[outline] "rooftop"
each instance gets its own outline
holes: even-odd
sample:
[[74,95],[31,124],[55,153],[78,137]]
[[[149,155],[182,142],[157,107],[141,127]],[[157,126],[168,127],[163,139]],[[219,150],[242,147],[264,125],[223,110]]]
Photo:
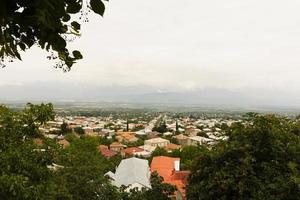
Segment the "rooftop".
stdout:
[[169,142],[169,140],[158,137],[159,138],[154,138],[146,140],[144,141],[146,142],[155,143],[168,142]]
[[115,182],[116,186],[120,186],[123,185],[128,186],[134,183],[138,183],[144,186],[144,187],[151,188],[150,181],[150,174],[148,162],[147,160],[131,157],[133,158],[123,159],[119,165],[116,170],[116,172],[114,175],[114,184]]

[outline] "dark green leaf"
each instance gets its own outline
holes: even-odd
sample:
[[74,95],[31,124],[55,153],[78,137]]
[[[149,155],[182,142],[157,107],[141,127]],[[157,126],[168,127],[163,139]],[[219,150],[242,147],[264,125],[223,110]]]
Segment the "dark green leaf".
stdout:
[[57,38],[54,44],[52,45],[54,50],[61,50],[65,48],[66,46],[66,41],[61,37],[57,37]]
[[69,21],[71,17],[70,16],[69,14],[65,14],[67,15],[63,16],[62,20],[65,22]]
[[64,33],[68,31],[68,27],[69,26],[65,25],[61,28],[61,32]]
[[77,31],[80,30],[80,24],[78,22],[74,21],[71,23],[71,24],[73,28]]
[[22,60],[20,54],[18,52],[14,52],[16,57],[20,60]]
[[26,45],[23,43],[19,43],[19,47],[24,51],[26,49]]
[[75,50],[74,52],[73,50],[73,56],[77,59],[82,59],[83,57],[81,53],[79,51]]
[[90,3],[92,10],[96,13],[101,15],[102,17],[103,15],[105,10],[105,6],[103,2],[100,0],[91,0]]
[[67,7],[67,12],[70,13],[74,13],[72,14],[77,13],[80,11],[80,10],[82,6],[78,3],[70,3]]

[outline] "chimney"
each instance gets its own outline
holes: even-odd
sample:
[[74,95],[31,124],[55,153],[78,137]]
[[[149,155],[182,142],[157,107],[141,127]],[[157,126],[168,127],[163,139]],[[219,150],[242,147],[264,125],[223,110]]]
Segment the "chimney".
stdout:
[[174,160],[174,165],[175,171],[180,171],[180,160],[176,160],[175,162]]

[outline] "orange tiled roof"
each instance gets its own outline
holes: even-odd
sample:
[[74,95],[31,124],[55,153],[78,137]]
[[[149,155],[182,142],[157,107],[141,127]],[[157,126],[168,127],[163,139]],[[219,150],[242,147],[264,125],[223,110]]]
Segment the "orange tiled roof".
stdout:
[[188,137],[182,134],[177,135],[176,136],[175,135],[176,139],[181,140],[187,139]]
[[73,125],[69,124],[68,127],[69,129],[73,129],[77,127],[77,125]]
[[185,198],[186,194],[185,188],[188,183],[188,179],[187,181],[189,174],[190,176],[190,171],[175,171],[173,175],[172,176],[171,180],[168,181],[168,183],[169,183],[176,186],[177,190],[181,193],[184,198]]
[[110,147],[117,147],[124,146],[124,145],[118,142],[112,142],[114,143],[110,144]]
[[169,149],[170,151],[175,150],[181,149],[181,145],[176,145],[178,144],[169,143],[171,144],[167,144],[164,148],[168,151]]
[[184,199],[185,199],[186,195],[185,187],[186,185],[181,182],[183,181],[179,180],[174,180],[170,181],[165,181],[166,183],[176,186],[176,189],[180,192]]
[[180,158],[175,158],[163,156],[157,156],[159,157],[154,157],[151,163],[151,172],[157,171],[158,174],[163,177],[164,181],[165,182],[170,184],[176,186],[177,190],[180,192],[184,199],[185,199],[186,194],[185,192],[185,188],[187,184],[187,179],[190,173],[189,171],[175,171],[174,161],[180,161]]
[[136,133],[132,132],[124,132],[120,131],[115,134],[120,135],[134,135]]
[[134,137],[136,136],[128,134],[125,134],[121,136],[128,140],[133,139],[131,138],[136,138]]
[[131,132],[124,132],[119,135],[126,139],[130,139],[136,136],[133,135],[135,134]]
[[190,171],[175,171],[173,175],[172,176],[172,180],[182,180],[186,185],[187,183],[187,179],[190,174]]
[[151,165],[150,167],[152,172],[157,171],[158,174],[163,177],[165,181],[170,179],[173,173],[174,169],[174,161],[180,161],[180,158],[175,158],[163,156],[156,156],[158,157],[154,157],[151,163]]
[[98,150],[104,149],[108,149],[108,146],[104,145],[99,145],[98,148]]
[[130,147],[128,148],[127,148],[123,150],[122,150],[125,154],[132,155],[136,152],[140,152],[145,151],[141,148],[135,147]]
[[101,154],[105,157],[108,158],[112,157],[118,154],[117,153],[117,152],[107,149],[100,149]]

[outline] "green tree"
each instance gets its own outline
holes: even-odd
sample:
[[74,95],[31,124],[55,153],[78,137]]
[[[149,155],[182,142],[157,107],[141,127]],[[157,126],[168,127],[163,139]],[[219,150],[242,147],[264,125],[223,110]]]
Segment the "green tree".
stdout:
[[152,158],[156,156],[168,156],[169,155],[167,151],[163,148],[157,147],[152,153],[150,159],[151,162],[152,160]]
[[75,127],[74,130],[74,132],[80,135],[84,135],[84,131],[82,127]]
[[156,131],[160,133],[164,133],[169,131],[169,130],[166,125],[166,122],[164,121],[162,121],[159,125],[154,127],[152,130],[152,131]]
[[64,121],[61,125],[61,134],[63,135],[67,135],[65,134],[71,133],[71,131],[68,127],[68,124],[65,122]]
[[25,108],[23,112],[19,113],[21,117],[21,121],[20,121],[26,128],[23,133],[29,135],[36,137],[40,134],[39,129],[38,131],[39,126],[44,125],[47,121],[52,120],[54,120],[55,115],[54,114],[53,105],[50,103],[46,104],[42,103],[41,105],[34,105],[30,103],[28,103]]
[[107,160],[98,152],[97,147],[99,143],[97,138],[89,137],[82,137],[80,138],[74,138],[69,147],[61,155],[58,160],[59,164],[65,167],[57,172],[57,176],[60,177],[59,181],[63,183],[67,190],[74,200],[97,199],[115,199],[118,197],[118,193],[115,187],[111,186],[109,182],[103,175],[108,171],[112,170],[116,167],[111,165],[108,160]]
[[2,61],[6,58],[14,59],[17,58],[21,60],[20,51],[25,51],[35,45],[47,51],[56,52],[56,54],[49,56],[49,59],[54,59],[58,58],[62,62],[56,66],[68,71],[76,61],[82,58],[82,56],[80,52],[76,50],[71,53],[67,47],[68,37],[69,35],[76,36],[80,36],[80,22],[72,17],[70,16],[81,13],[81,18],[85,18],[90,9],[99,15],[103,16],[105,10],[105,6],[102,0],[32,0],[28,1],[22,0],[0,0],[0,58]]
[[[205,145],[200,145],[198,146],[184,146],[181,151],[175,151],[171,154],[172,156],[173,157],[180,157],[181,169],[186,170],[191,170],[192,168],[193,161],[202,153],[209,150],[207,148]],[[177,156],[176,155],[177,153]]]
[[138,139],[138,140],[134,142],[129,142],[124,144],[128,147],[135,147],[144,145],[144,140],[143,140],[139,138]]
[[126,125],[126,130],[128,133],[129,129],[129,122],[127,118]]
[[[51,183],[52,173],[47,166],[52,164],[54,162],[56,154],[59,150],[59,148],[54,141],[43,138],[41,134],[38,131],[38,127],[49,119],[53,117],[51,105],[43,104],[39,106],[28,105],[25,110],[18,112],[13,112],[4,106],[0,106],[0,187],[0,199],[52,199],[53,195],[45,196],[46,193],[52,194],[56,194],[57,187]],[[38,146],[33,142],[33,138],[37,136],[41,137],[44,140],[42,146]]]
[[[119,192],[104,176],[105,172],[113,170],[118,163],[118,160],[107,160],[98,152],[97,147],[99,144],[98,138],[86,137],[77,138],[69,134],[71,144],[69,148],[63,149],[57,144],[55,140],[44,138],[42,134],[38,132],[40,125],[45,123],[54,116],[50,105],[41,104],[43,105],[29,105],[24,110],[17,112],[13,112],[4,106],[0,106],[0,199],[11,200],[19,199],[22,200],[42,200],[46,199],[55,200],[59,199],[64,200],[97,199],[101,200],[110,199],[119,199]],[[43,140],[42,144],[37,144],[34,142],[36,137]],[[59,166],[56,169],[52,166]]]
[[299,199],[300,193],[300,140],[299,135],[295,134],[295,130],[299,131],[299,127],[296,122],[285,118],[272,115],[261,116],[251,116],[246,123],[237,123],[232,125],[226,132],[229,137],[228,141],[221,142],[209,151],[204,151],[198,158],[193,166],[187,189],[188,199],[229,199],[233,200],[238,199],[255,199],[294,200]]

